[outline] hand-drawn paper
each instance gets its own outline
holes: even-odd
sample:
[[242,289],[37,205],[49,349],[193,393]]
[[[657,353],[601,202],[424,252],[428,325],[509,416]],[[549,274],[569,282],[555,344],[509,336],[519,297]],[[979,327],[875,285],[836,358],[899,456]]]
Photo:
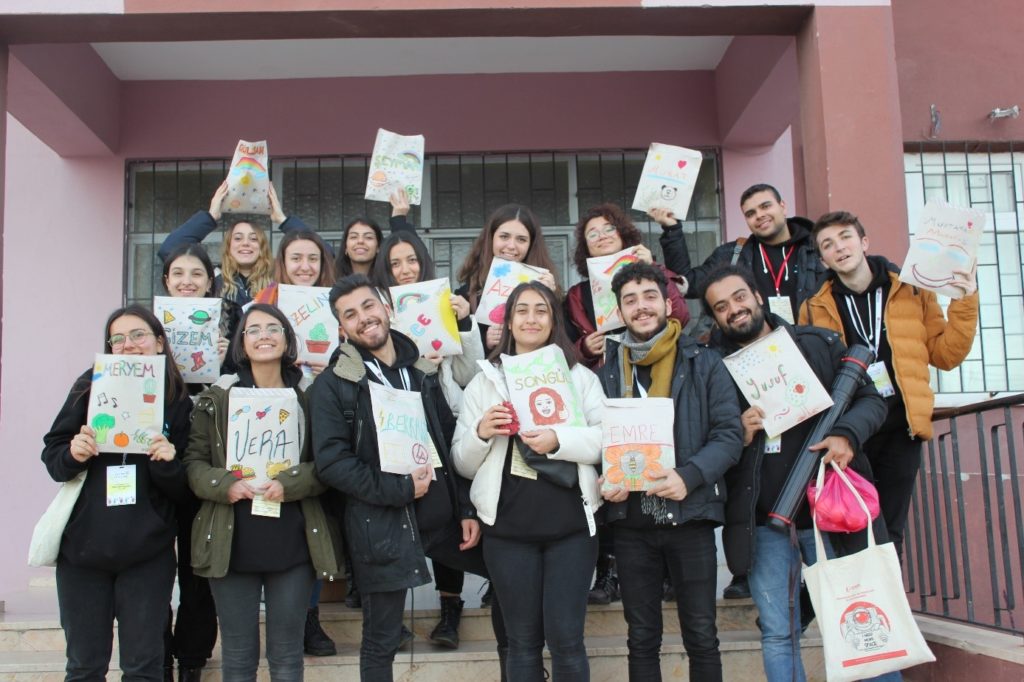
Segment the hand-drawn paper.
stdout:
[[680,147],[652,142],[642,170],[632,208],[644,212],[652,208],[665,208],[671,210],[679,221],[685,220],[694,190],[702,160],[702,152]]
[[616,253],[587,259],[588,275],[593,300],[596,330],[600,332],[613,330],[623,327],[624,323],[611,287],[612,278],[623,267],[631,263],[637,262],[638,258],[633,254],[633,246]]
[[154,301],[154,313],[164,326],[173,359],[186,383],[212,383],[220,377],[220,362],[218,354],[218,343],[221,312],[221,298],[175,297],[155,296]]
[[900,281],[939,293],[950,298],[960,298],[965,294],[962,290],[949,284],[953,279],[954,270],[969,273],[975,268],[978,247],[986,220],[985,212],[976,209],[956,207],[943,202],[928,202],[923,208],[916,231],[911,237],[911,243],[899,277]]
[[494,257],[481,294],[476,313],[476,320],[485,325],[502,324],[504,318],[505,304],[509,296],[516,286],[521,283],[536,280],[542,275],[548,272],[547,269]]
[[227,177],[228,191],[222,203],[222,211],[226,213],[247,213],[269,215],[271,211],[270,199],[268,194],[270,182],[268,170],[268,154],[266,141],[251,142],[239,140]]
[[833,405],[833,401],[801,353],[787,330],[781,327],[724,359],[726,367],[748,403],[764,410],[764,429],[768,437],[773,438]]
[[669,398],[634,398],[630,399],[606,399],[602,427],[603,473],[604,478],[603,489],[625,488],[630,491],[644,491],[656,486],[657,479],[664,478],[668,470],[675,468],[675,456],[673,426],[675,413],[673,401]]
[[271,480],[283,471],[299,464],[302,446],[303,426],[300,422],[302,413],[294,390],[289,388],[262,389],[258,388],[233,388],[229,391],[227,437],[227,467],[235,477],[259,486]]
[[390,294],[394,310],[394,328],[414,339],[421,354],[437,352],[443,356],[462,355],[462,348],[457,319],[451,304],[451,293],[449,281],[445,278],[390,287]]
[[421,194],[424,164],[425,139],[423,135],[404,136],[382,129],[378,130],[369,168],[365,199],[388,202],[391,194],[400,189],[405,189],[411,204],[417,205],[421,204]]
[[406,475],[429,463],[433,469],[443,465],[430,435],[423,405],[421,393],[394,388],[373,382],[369,382],[370,393],[378,444],[379,458],[382,472]]
[[545,428],[555,425],[570,426],[587,426],[581,402],[575,390],[564,354],[558,346],[552,344],[531,352],[513,356],[501,354],[502,367],[512,404],[519,420],[521,432]]
[[296,335],[299,348],[298,360],[327,363],[339,343],[338,332],[338,323],[331,310],[329,299],[330,288],[279,284],[278,308],[287,316]]
[[93,371],[87,422],[94,432],[99,452],[147,453],[152,438],[162,432],[164,419],[165,355],[148,356],[96,354]]

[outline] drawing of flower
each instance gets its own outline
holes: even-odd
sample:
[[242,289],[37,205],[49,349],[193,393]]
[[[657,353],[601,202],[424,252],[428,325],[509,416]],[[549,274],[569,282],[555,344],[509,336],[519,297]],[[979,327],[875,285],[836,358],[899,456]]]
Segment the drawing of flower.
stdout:
[[604,457],[609,466],[605,472],[606,481],[614,485],[620,485],[630,491],[642,491],[655,480],[665,476],[664,470],[660,462],[661,446],[654,444],[625,444],[607,447]]

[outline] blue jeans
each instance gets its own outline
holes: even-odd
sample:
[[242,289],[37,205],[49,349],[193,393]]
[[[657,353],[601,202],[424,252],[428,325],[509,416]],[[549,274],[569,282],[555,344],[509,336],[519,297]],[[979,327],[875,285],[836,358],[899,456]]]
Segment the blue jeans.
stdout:
[[[759,525],[755,530],[755,545],[752,564],[748,579],[752,597],[758,609],[762,633],[762,656],[767,682],[805,682],[805,674],[799,652],[800,620],[799,577],[793,589],[793,604],[791,609],[790,602],[792,571],[800,572],[800,561],[809,566],[816,562],[816,552],[813,529],[797,530],[798,548],[791,545],[789,535]],[[896,682],[903,679],[898,671],[870,679],[886,682]],[[823,537],[827,557],[832,559],[833,553],[826,533]]]
[[520,542],[487,535],[482,544],[484,557],[496,595],[501,604],[509,645],[506,670],[509,682],[537,682],[544,679],[542,657],[545,640],[551,654],[552,678],[560,682],[587,682],[590,678],[584,635],[587,601],[597,555],[597,538],[582,532],[550,542]]
[[714,527],[711,522],[692,522],[678,526],[638,529],[615,526],[614,544],[625,619],[628,626],[628,669],[631,682],[661,681],[660,657],[663,629],[662,612],[663,584],[666,568],[676,591],[677,608],[683,642],[689,661],[689,679],[693,682],[722,682],[722,667],[716,623],[717,562]]
[[303,678],[303,641],[307,607],[314,582],[314,572],[311,564],[305,563],[284,571],[264,574],[258,573],[230,572],[222,578],[213,578],[209,580],[215,603],[220,626],[222,651],[222,682],[253,682],[256,678],[260,655],[259,628],[260,594],[264,595],[266,616],[266,650],[271,679],[275,682],[300,682]]

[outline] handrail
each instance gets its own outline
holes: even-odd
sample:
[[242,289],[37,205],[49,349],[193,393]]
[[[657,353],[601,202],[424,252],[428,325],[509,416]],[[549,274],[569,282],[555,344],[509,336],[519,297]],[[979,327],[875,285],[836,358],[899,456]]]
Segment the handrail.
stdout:
[[940,408],[933,410],[932,419],[933,422],[959,416],[978,413],[995,408],[1012,406],[1024,404],[1024,392],[1011,395],[970,404],[964,406]]

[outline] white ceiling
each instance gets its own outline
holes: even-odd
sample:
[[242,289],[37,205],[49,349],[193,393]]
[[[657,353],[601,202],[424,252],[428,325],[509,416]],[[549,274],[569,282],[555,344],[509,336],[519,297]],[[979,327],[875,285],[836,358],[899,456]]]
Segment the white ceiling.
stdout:
[[690,70],[714,70],[731,42],[731,36],[693,37],[637,36],[590,36],[586,37],[498,37],[228,41],[148,43],[96,43],[92,45],[120,80],[243,80],[441,74]]

